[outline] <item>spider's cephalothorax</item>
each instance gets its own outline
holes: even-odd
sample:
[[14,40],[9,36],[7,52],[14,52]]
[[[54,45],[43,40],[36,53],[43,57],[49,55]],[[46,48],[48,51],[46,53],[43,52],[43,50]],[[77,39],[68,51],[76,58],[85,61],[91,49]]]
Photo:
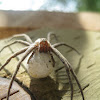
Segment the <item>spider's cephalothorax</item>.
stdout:
[[45,38],[40,38],[35,41],[36,45],[37,47],[38,45],[38,49],[40,53],[44,52],[45,53],[50,52],[50,48],[51,50],[50,45],[50,44],[48,40]]
[[[52,45],[50,43],[50,36],[53,35],[55,36],[55,34],[51,33],[49,33],[47,37],[47,39],[43,38],[38,39],[33,43],[30,37],[29,36],[25,34],[15,35],[10,39],[12,39],[16,37],[26,37],[24,38],[28,41],[18,40],[16,40],[13,42],[3,47],[0,52],[5,48],[16,43],[20,43],[26,45],[26,47],[19,51],[18,51],[12,55],[12,56],[7,59],[5,63],[4,63],[0,69],[0,72],[11,60],[11,59],[23,53],[24,53],[23,57],[20,59],[18,63],[15,71],[11,79],[11,80],[8,90],[7,100],[9,100],[10,92],[12,85],[17,73],[19,70],[21,64],[25,59],[26,58],[28,57],[27,64],[27,69],[29,73],[32,77],[38,78],[42,78],[48,76],[52,71],[54,66],[54,62],[53,55],[51,54],[55,54],[60,60],[64,65],[66,70],[66,72],[68,76],[69,82],[71,89],[71,100],[73,100],[73,87],[74,89],[71,77],[71,73],[72,74],[80,90],[82,97],[83,100],[85,100],[84,98],[83,91],[75,73],[72,68],[70,64],[67,60],[56,48],[57,47],[61,46],[63,45],[68,47],[74,50],[78,53],[77,50],[70,46],[65,43],[56,43]],[[1,98],[0,98],[1,100],[3,99]]]

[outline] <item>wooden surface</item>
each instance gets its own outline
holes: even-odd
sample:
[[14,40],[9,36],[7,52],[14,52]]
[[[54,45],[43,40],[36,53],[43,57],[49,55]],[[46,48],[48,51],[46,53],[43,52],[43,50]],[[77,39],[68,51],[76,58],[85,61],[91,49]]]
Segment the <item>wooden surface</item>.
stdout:
[[15,34],[18,34],[26,32],[33,30],[34,30],[34,28],[30,28],[16,27],[15,28],[9,27],[0,27],[0,39],[3,39],[11,36]]
[[[58,49],[68,60],[72,65],[74,70],[75,71],[80,82],[83,88],[88,84],[90,85],[84,90],[85,100],[99,100],[100,98],[100,92],[99,90],[100,86],[99,82],[100,83],[99,77],[100,77],[99,71],[100,69],[99,65],[100,65],[99,59],[100,57],[99,52],[100,54],[99,45],[100,41],[99,39],[100,35],[98,32],[84,31],[74,30],[62,29],[42,28],[44,29],[39,29],[31,32],[27,34],[32,38],[33,41],[41,37],[46,37],[47,33],[53,31],[57,36],[60,43],[62,41],[77,49],[81,54],[82,55],[77,55],[77,53],[72,50],[68,49],[70,48],[62,47],[58,48]],[[19,72],[17,76],[17,80],[18,79],[29,88],[32,93],[34,93],[38,100],[70,100],[70,91],[66,91],[70,89],[70,87],[67,82],[69,82],[68,81],[67,77],[61,77],[61,73],[65,75],[65,69],[61,70],[57,73],[52,73],[52,75],[51,75],[53,78],[48,77],[44,79],[34,79],[30,78],[28,74],[25,71],[23,67],[24,66],[26,65],[26,60],[21,67]],[[17,44],[9,48],[5,49],[1,54],[0,59],[0,63],[3,64],[6,60],[12,53],[12,51],[14,52],[18,50],[24,46]],[[13,73],[14,69],[16,68],[17,60],[20,59],[21,55],[20,57],[14,59],[6,66],[6,70],[10,71],[10,73]],[[81,95],[77,92],[79,91],[77,86],[74,80],[73,81],[74,85],[74,89],[78,91],[74,91],[74,100],[81,100]],[[55,70],[63,65],[61,63],[54,55],[54,57],[56,61],[56,65]],[[10,77],[4,69],[1,73],[0,71],[0,76],[5,76]],[[1,42],[0,40],[0,48],[2,48],[7,42],[6,43],[3,39]],[[52,43],[55,43],[56,41],[52,36]],[[83,58],[80,57],[84,56],[83,57]],[[60,92],[59,90],[60,88]]]
[[85,30],[96,31],[100,31],[100,14],[98,13],[85,12],[75,13],[71,13],[55,12],[39,11],[2,11],[1,9],[0,14],[0,38],[5,38],[12,35],[17,33],[21,33],[36,29],[39,29],[45,27],[63,29],[63,28],[70,29]]
[[[23,90],[23,88],[21,88],[18,84],[14,82],[13,85],[12,89],[11,90],[10,96],[10,100],[31,100],[31,99],[30,95]],[[0,100],[3,99],[1,100],[6,100],[5,96],[6,98],[7,96],[7,92],[10,80],[9,79],[1,78],[0,79]]]
[[79,29],[90,30],[95,31],[100,30],[100,14],[98,13],[86,12],[74,13],[70,13],[56,12],[40,11],[0,11],[0,27],[25,27],[27,28],[28,27],[37,29],[36,28],[48,27],[57,28],[64,28]]

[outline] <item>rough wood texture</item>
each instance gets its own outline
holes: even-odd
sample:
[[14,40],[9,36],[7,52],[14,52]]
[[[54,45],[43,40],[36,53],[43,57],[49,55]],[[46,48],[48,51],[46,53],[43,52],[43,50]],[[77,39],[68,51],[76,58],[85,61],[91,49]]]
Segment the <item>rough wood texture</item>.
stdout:
[[[23,90],[23,88],[21,88],[18,84],[14,82],[12,89],[11,88],[10,100],[31,100],[31,99],[30,95]],[[1,78],[0,79],[0,100],[6,100],[7,95],[7,91],[9,84],[10,80],[9,79]]]
[[26,32],[33,30],[34,30],[34,28],[30,28],[18,27],[13,28],[11,27],[0,27],[0,39],[6,38],[11,36],[15,34],[18,34]]
[[75,13],[70,13],[56,12],[40,11],[0,11],[0,38],[5,38],[12,35],[13,34],[25,32],[34,29],[32,30],[37,29],[45,27],[57,28],[63,29],[61,28],[77,29],[96,31],[100,31],[100,14],[98,13],[85,12]]
[[[46,37],[48,32],[53,32],[57,35],[59,42],[65,42],[78,50],[81,54],[81,56],[76,53],[68,48],[64,47],[60,47],[58,48],[61,52],[68,60],[72,65],[82,86],[83,87],[89,84],[89,86],[84,90],[85,98],[87,100],[99,100],[100,98],[100,90],[99,92],[100,84],[100,70],[99,64],[100,66],[99,58],[100,60],[100,45],[99,47],[100,39],[100,35],[98,32],[82,31],[76,30],[60,29],[44,28],[42,29],[36,30],[29,33],[28,34],[32,39],[33,41],[41,37]],[[55,74],[54,72],[51,76],[54,78],[52,78],[48,77],[43,79],[34,79],[30,78],[28,74],[25,71],[23,67],[23,65],[24,67],[26,62],[23,62],[23,63],[17,76],[18,81],[19,80],[29,88],[35,95],[38,99],[39,100],[60,100],[62,97],[62,100],[70,100],[70,91],[66,91],[70,89],[68,83],[67,77],[62,77],[62,73],[64,75],[66,74],[64,69],[61,70]],[[0,63],[3,64],[10,55],[18,50],[23,47],[22,45],[18,44],[15,45],[10,47],[4,50],[0,55]],[[1,73],[0,71],[0,76],[5,77],[3,76],[10,77],[9,72],[12,73],[16,67],[18,60],[21,56],[20,57],[13,59],[6,67]],[[74,91],[74,100],[81,100],[81,96],[80,93],[77,92],[79,91]],[[56,65],[55,70],[63,65],[61,63],[55,56],[56,61]],[[1,40],[0,43],[0,48],[1,48],[6,44],[7,44],[6,40]],[[75,90],[78,90],[78,88],[74,80],[73,81]],[[52,36],[52,43],[55,43],[56,41]],[[57,82],[54,81],[57,80]],[[82,56],[83,54],[83,58]],[[59,91],[58,89],[59,87]]]

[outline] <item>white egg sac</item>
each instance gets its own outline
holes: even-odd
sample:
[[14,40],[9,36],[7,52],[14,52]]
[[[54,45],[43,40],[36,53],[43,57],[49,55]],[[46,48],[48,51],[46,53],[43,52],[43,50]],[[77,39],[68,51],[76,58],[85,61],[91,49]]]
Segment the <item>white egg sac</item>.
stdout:
[[51,55],[48,53],[44,53],[36,52],[30,60],[28,64],[27,65],[27,70],[31,77],[36,78],[42,78],[46,77],[54,70],[53,66],[53,62],[51,58]]

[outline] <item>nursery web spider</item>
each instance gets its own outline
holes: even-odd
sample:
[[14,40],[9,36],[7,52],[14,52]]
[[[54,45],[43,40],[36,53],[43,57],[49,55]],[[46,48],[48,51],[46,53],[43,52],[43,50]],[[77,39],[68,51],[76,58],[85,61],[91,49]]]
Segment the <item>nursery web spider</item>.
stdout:
[[35,78],[40,78],[47,77],[52,71],[55,64],[53,57],[53,54],[55,54],[61,61],[64,65],[66,69],[66,72],[68,76],[69,82],[71,89],[71,100],[73,100],[73,85],[71,77],[70,73],[71,74],[72,74],[80,90],[82,97],[83,100],[85,100],[84,97],[83,91],[79,82],[75,73],[72,68],[70,64],[67,60],[67,59],[55,48],[60,46],[62,45],[67,46],[72,49],[76,51],[78,54],[78,51],[72,47],[68,45],[65,43],[57,43],[52,45],[50,42],[51,38],[50,39],[51,35],[55,35],[54,36],[56,35],[52,33],[49,33],[46,40],[46,38],[40,38],[38,39],[33,43],[29,36],[25,34],[14,35],[11,39],[18,37],[23,37],[27,40],[26,41],[20,40],[16,40],[13,42],[3,47],[0,52],[5,48],[16,43],[20,43],[26,45],[26,47],[21,49],[21,50],[15,53],[10,57],[6,60],[6,61],[2,66],[0,69],[0,72],[11,60],[11,59],[23,53],[24,53],[23,57],[20,59],[17,65],[17,67],[15,71],[12,76],[8,90],[7,100],[9,100],[10,91],[14,80],[19,69],[21,64],[25,59],[28,55],[27,66],[27,71],[29,72],[30,76],[34,77]]

